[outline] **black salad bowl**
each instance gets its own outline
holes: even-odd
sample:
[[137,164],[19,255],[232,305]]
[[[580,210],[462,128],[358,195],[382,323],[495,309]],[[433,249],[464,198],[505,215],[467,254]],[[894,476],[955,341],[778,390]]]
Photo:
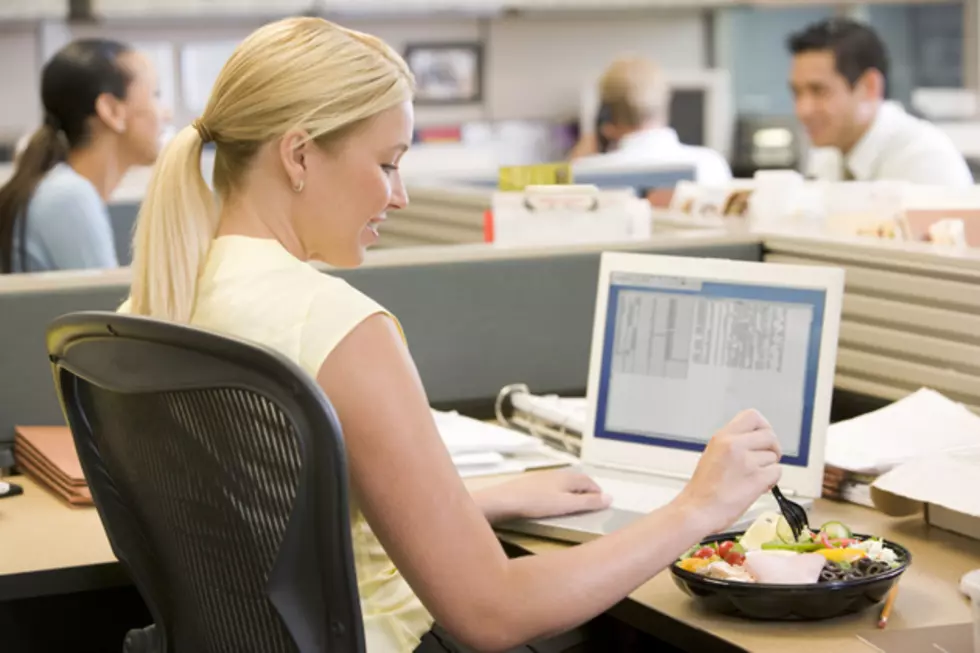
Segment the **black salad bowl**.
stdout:
[[[883,540],[883,544],[897,553],[898,566],[881,574],[852,580],[825,582],[803,585],[762,584],[716,579],[682,569],[676,563],[671,566],[672,577],[679,588],[710,610],[743,618],[759,620],[816,620],[827,619],[861,611],[881,602],[911,563],[911,554],[907,549],[891,541]],[[742,533],[727,533],[712,536],[703,541],[702,546],[734,539]],[[855,534],[856,539],[869,539],[867,535]]]

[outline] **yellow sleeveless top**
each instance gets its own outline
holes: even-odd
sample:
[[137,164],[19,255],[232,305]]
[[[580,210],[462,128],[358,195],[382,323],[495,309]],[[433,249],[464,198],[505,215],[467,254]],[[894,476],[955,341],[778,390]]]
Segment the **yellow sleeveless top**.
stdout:
[[[389,314],[383,307],[342,280],[322,273],[295,258],[276,241],[235,236],[223,236],[214,241],[199,283],[192,325],[265,345],[289,357],[315,378],[327,356],[342,339],[367,317],[377,313]],[[389,558],[367,523],[354,498],[352,502],[351,524],[356,572],[369,653],[400,653],[413,651],[433,620]]]

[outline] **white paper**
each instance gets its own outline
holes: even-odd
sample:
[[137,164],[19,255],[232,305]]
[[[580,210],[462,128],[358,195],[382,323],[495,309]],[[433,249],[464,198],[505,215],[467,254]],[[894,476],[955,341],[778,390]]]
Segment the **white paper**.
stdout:
[[506,459],[503,454],[492,452],[480,452],[478,453],[470,453],[453,455],[452,459],[457,468],[468,467],[483,467],[502,464]]
[[576,463],[578,458],[553,449],[537,438],[489,423],[463,416],[455,412],[431,411],[437,427],[458,471],[462,477],[486,476],[520,472],[539,468],[565,466]]
[[881,409],[853,419],[832,425],[828,430],[825,461],[829,465],[856,472],[878,474],[885,472],[901,464],[937,453],[980,447],[980,418],[961,405],[930,389],[922,389],[905,398]]
[[444,412],[432,410],[432,414],[444,443],[452,456],[480,453],[511,453],[537,450],[542,441],[533,437],[499,426],[463,416],[455,412]]
[[904,464],[881,476],[872,484],[875,488],[916,501],[940,505],[950,510],[970,515],[980,515],[980,446],[969,450],[960,450],[956,453],[937,454],[923,457]]
[[[577,464],[578,459],[568,454],[564,454],[551,449],[542,443],[537,451],[502,455],[499,462],[480,465],[469,464],[457,465],[457,470],[461,477],[466,478],[478,476],[488,476],[523,472],[527,470],[557,467],[562,467]],[[458,459],[454,456],[454,461]]]

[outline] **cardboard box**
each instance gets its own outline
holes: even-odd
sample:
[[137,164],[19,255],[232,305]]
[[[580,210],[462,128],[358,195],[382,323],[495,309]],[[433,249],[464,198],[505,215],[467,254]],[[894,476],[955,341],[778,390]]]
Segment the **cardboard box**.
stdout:
[[894,516],[904,516],[921,513],[930,525],[980,540],[980,457],[980,447],[935,455],[904,464],[881,476],[873,483],[871,493],[875,506],[884,513]]

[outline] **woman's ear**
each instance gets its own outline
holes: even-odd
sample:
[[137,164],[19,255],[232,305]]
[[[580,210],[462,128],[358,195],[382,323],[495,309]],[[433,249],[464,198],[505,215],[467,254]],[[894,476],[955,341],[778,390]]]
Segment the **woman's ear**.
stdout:
[[112,131],[118,134],[125,132],[127,120],[126,109],[125,103],[110,93],[102,93],[96,99],[95,108],[97,117]]
[[286,133],[282,138],[279,145],[279,155],[290,184],[295,189],[301,189],[305,183],[306,173],[306,158],[311,145],[308,134],[304,130],[294,129]]

